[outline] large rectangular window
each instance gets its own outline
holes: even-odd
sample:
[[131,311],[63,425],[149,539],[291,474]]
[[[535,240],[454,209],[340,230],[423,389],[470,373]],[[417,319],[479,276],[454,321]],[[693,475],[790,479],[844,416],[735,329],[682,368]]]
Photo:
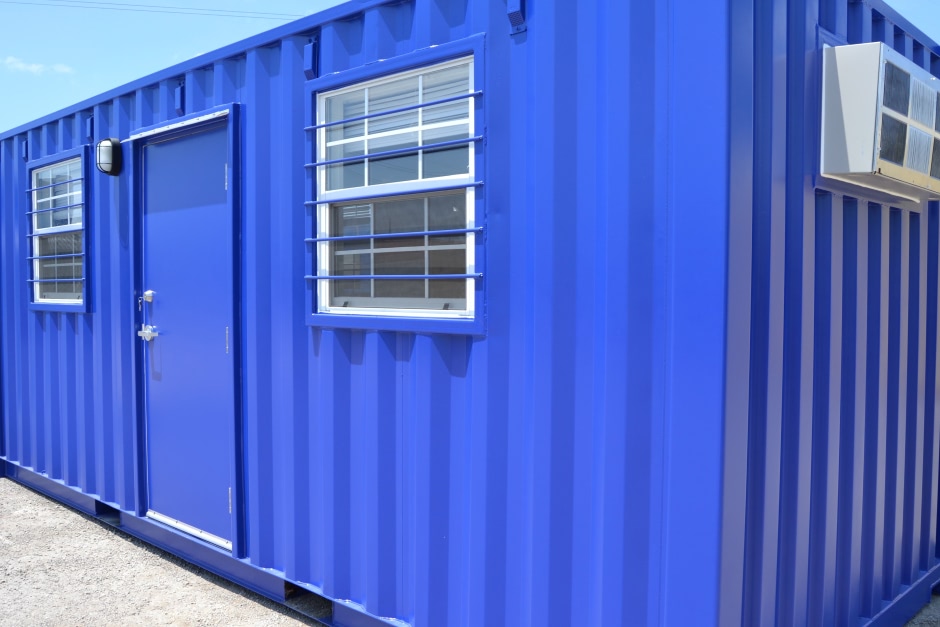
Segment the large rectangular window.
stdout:
[[84,181],[82,157],[78,156],[43,167],[37,167],[31,171],[30,249],[32,296],[33,303],[72,305],[82,304],[84,291]]
[[474,248],[476,234],[474,160],[478,138],[473,134],[475,106],[472,58],[464,58],[353,85],[318,95],[317,210],[317,312],[334,313],[464,318],[473,316],[476,269]]

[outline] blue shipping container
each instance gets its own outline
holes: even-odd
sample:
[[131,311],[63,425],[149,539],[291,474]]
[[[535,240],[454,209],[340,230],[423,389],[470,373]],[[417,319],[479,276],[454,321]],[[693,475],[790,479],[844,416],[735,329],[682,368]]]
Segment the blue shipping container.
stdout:
[[[940,47],[880,0],[581,1],[525,0],[355,0],[133,82],[0,135],[0,472],[279,601],[298,591],[320,596],[326,625],[899,625],[925,604],[940,578],[937,539],[940,414],[937,406],[940,202],[891,200],[883,193],[819,176],[823,47],[878,41],[940,78]],[[105,159],[120,167],[112,176],[97,168]],[[100,140],[119,139],[109,158]]]

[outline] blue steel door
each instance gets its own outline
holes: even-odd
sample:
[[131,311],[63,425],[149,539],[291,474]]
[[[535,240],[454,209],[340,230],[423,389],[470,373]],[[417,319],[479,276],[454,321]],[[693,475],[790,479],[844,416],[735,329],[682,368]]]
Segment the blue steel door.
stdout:
[[231,344],[233,325],[233,222],[228,190],[228,127],[224,123],[163,139],[152,140],[143,147],[143,185],[142,290],[146,290],[141,305],[142,323],[153,327],[154,337],[142,332],[149,492],[148,516],[227,548],[231,548],[232,528],[231,497],[235,403],[235,377]]

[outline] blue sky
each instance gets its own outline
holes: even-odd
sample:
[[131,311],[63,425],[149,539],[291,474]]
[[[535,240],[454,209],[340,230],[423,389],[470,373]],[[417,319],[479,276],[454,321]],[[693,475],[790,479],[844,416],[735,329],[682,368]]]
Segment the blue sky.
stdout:
[[940,44],[940,1],[936,0],[885,0],[886,2],[931,38]]
[[[103,0],[0,0],[0,131],[4,131],[169,66],[289,22],[290,19],[235,18],[218,15],[188,15],[148,12],[155,6],[284,14],[303,16],[340,4],[341,0]],[[127,11],[114,10],[118,4],[149,10]],[[94,4],[108,9],[96,9]]]
[[[178,14],[114,10],[118,3],[142,9],[156,6],[252,12],[266,12],[302,16],[339,4],[343,0],[193,0],[186,2],[174,0],[0,0],[0,131],[9,129],[169,66],[285,23],[290,20]],[[891,5],[935,40],[940,42],[940,0],[887,0]]]

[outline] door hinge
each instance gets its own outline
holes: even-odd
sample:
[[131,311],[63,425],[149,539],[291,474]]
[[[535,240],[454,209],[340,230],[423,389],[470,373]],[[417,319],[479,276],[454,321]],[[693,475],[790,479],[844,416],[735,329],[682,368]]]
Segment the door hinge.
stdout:
[[232,511],[232,490],[230,486],[228,489],[228,511],[231,515]]
[[228,191],[228,163],[224,164],[224,187],[225,191]]
[[230,350],[230,340],[229,342],[230,327],[226,326],[225,331],[225,350],[226,354],[229,354]]

